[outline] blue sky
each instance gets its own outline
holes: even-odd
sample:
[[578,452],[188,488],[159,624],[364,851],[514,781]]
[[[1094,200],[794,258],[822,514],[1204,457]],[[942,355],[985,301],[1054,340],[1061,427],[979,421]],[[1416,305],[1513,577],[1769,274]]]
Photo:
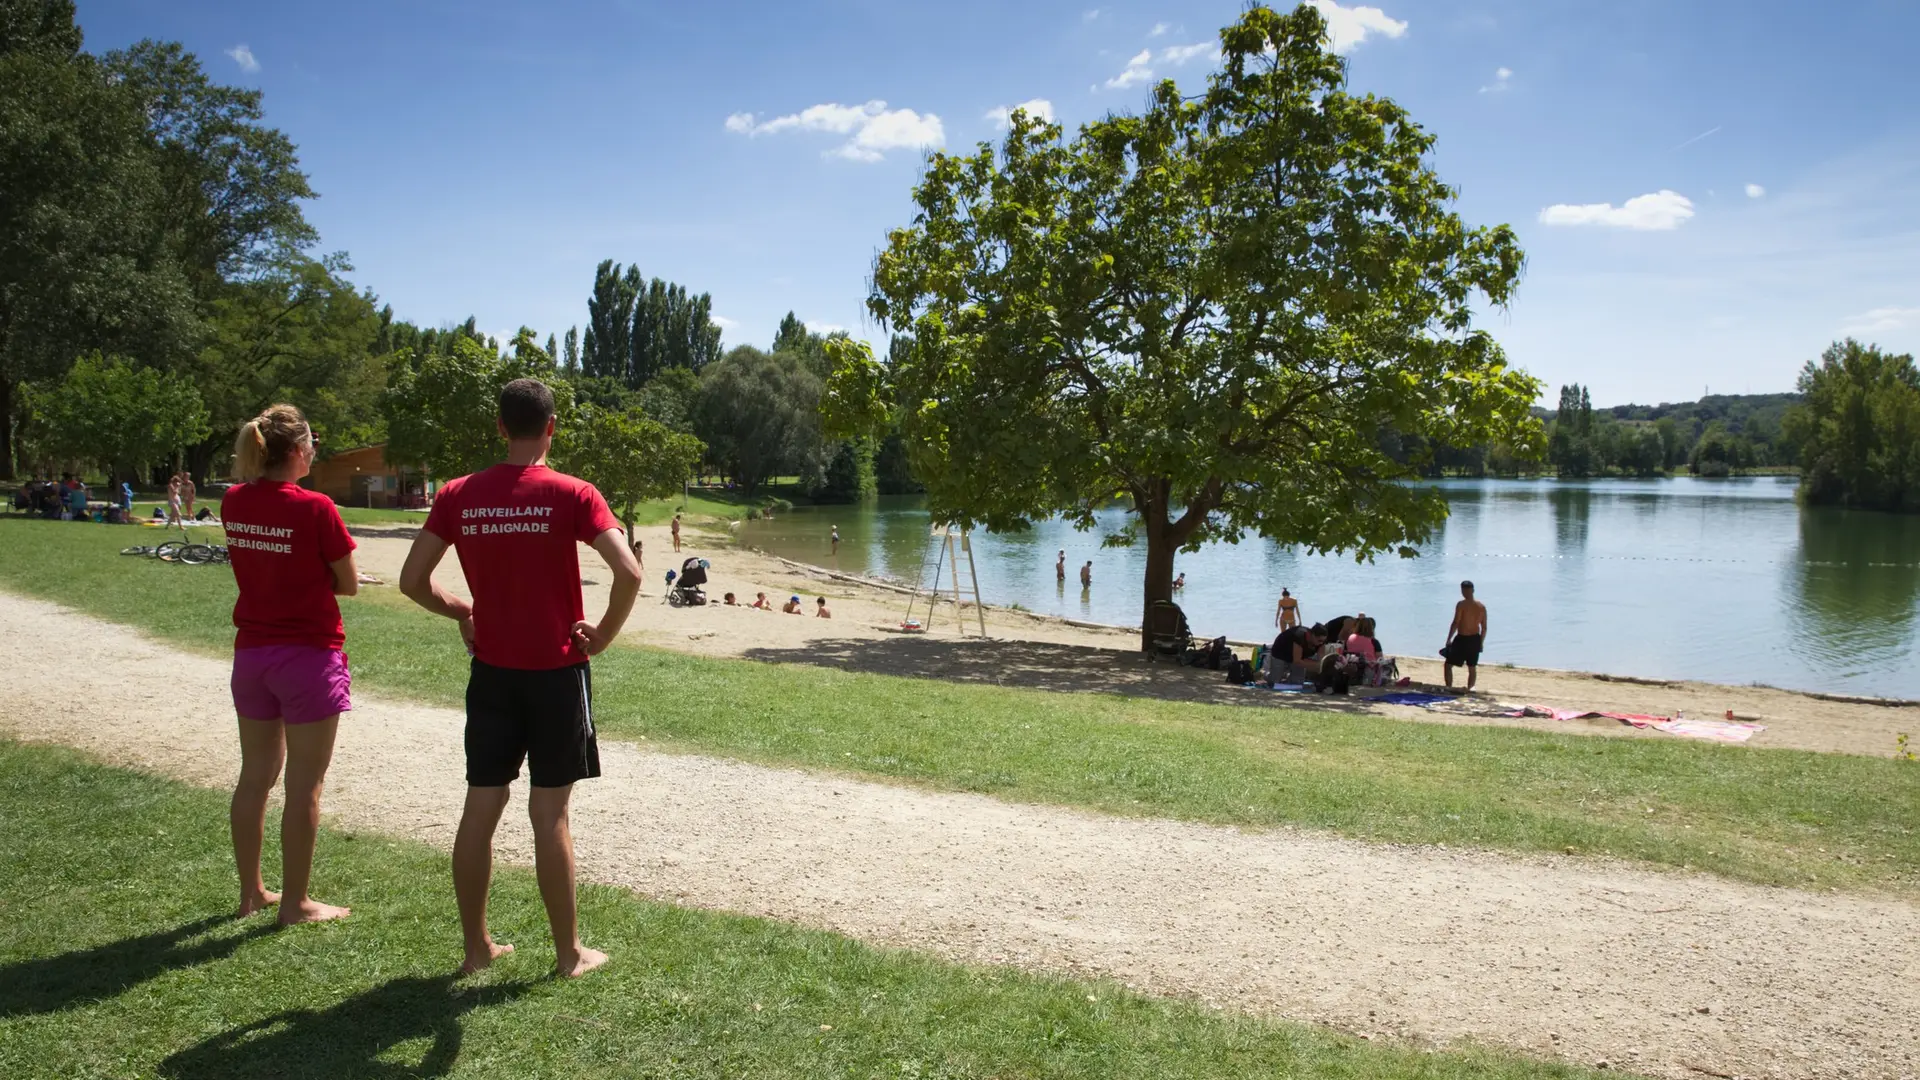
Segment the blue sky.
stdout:
[[[1150,76],[1199,86],[1217,30],[1241,10],[1238,0],[1191,3],[664,3],[586,0],[278,4],[175,0],[80,0],[80,17],[94,51],[149,37],[183,40],[218,78],[264,89],[268,119],[294,137],[320,197],[308,210],[328,249],[349,252],[357,281],[423,326],[466,319],[503,336],[525,323],[545,335],[582,322],[594,265],[609,257],[712,294],[729,343],[767,344],[782,313],[861,334],[865,275],[889,228],[907,221],[923,145],[963,149],[995,135],[994,108],[1042,99],[1066,126],[1140,105]],[[1486,318],[1512,359],[1549,383],[1587,382],[1597,403],[1691,399],[1702,393],[1788,390],[1800,365],[1846,332],[1904,351],[1920,351],[1920,67],[1920,2],[1836,0],[1817,5],[1760,0],[1375,0],[1376,6],[1319,0],[1339,29],[1355,89],[1393,97],[1439,139],[1434,160],[1469,222],[1515,224],[1530,258],[1515,304]]]

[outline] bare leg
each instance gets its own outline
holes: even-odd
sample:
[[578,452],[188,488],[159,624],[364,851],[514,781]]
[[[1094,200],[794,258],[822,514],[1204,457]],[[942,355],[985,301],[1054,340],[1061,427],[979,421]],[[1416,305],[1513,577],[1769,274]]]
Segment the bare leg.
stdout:
[[1450,662],[1443,663],[1443,677],[1444,685],[1447,690],[1453,689],[1452,677],[1453,677],[1454,664]]
[[1477,665],[1471,663],[1466,666],[1467,672],[1467,684],[1466,688],[1468,692],[1472,692],[1475,686],[1477,675]]
[[512,951],[513,946],[493,943],[487,927],[487,904],[492,870],[493,838],[501,816],[509,800],[509,787],[470,787],[454,845],[453,871],[456,896],[462,924],[465,958],[460,970],[465,974],[485,969],[495,959]]
[[311,723],[285,726],[286,761],[286,800],[282,825],[283,894],[278,921],[283,925],[345,918],[350,909],[317,902],[308,895],[319,819],[319,806],[325,775],[331,760],[338,724],[338,714]]
[[582,975],[607,962],[606,954],[583,947],[579,939],[575,887],[575,867],[568,812],[571,785],[551,788],[535,787],[531,789],[529,809],[534,835],[537,878],[549,919],[556,950],[557,971],[565,978]]
[[279,777],[285,754],[281,722],[251,720],[243,717],[238,719],[242,756],[241,771],[230,804],[230,828],[240,887],[239,914],[244,917],[276,903],[280,895],[266,890],[261,871],[266,803]]

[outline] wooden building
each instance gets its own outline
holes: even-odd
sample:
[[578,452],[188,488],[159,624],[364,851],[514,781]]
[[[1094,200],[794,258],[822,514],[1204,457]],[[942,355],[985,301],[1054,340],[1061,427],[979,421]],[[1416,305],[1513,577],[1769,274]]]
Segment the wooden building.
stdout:
[[378,508],[405,508],[426,506],[429,493],[428,480],[421,472],[390,466],[384,458],[384,444],[339,451],[315,462],[303,485],[327,495],[339,505]]

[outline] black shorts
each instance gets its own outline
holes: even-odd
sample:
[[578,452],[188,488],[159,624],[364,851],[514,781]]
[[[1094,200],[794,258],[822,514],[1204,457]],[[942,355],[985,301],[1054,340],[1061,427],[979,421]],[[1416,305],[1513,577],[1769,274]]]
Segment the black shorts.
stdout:
[[1442,654],[1449,666],[1463,664],[1476,667],[1482,650],[1483,635],[1463,635],[1456,636]]
[[477,787],[505,786],[518,778],[522,761],[527,763],[530,782],[534,787],[563,787],[583,779],[599,777],[600,770],[591,705],[591,679],[589,663],[548,670],[523,670],[495,667],[473,659],[467,695],[467,721],[465,733],[468,784]]

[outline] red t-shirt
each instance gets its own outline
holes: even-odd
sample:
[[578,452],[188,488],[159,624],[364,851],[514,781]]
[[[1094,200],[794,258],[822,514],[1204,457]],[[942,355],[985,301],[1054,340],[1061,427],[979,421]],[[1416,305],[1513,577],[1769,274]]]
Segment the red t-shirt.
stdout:
[[347,556],[356,547],[331,499],[322,494],[280,481],[259,480],[231,487],[222,498],[221,515],[227,535],[230,560],[240,592],[232,615],[237,630],[235,649],[283,645],[305,645],[337,650],[344,646],[344,632],[330,564]]
[[575,643],[571,628],[584,618],[577,544],[587,544],[620,524],[593,485],[543,466],[501,465],[448,482],[439,492],[424,527],[456,549],[473,599],[476,658],[491,666],[523,670],[549,670],[581,663],[589,658]]

